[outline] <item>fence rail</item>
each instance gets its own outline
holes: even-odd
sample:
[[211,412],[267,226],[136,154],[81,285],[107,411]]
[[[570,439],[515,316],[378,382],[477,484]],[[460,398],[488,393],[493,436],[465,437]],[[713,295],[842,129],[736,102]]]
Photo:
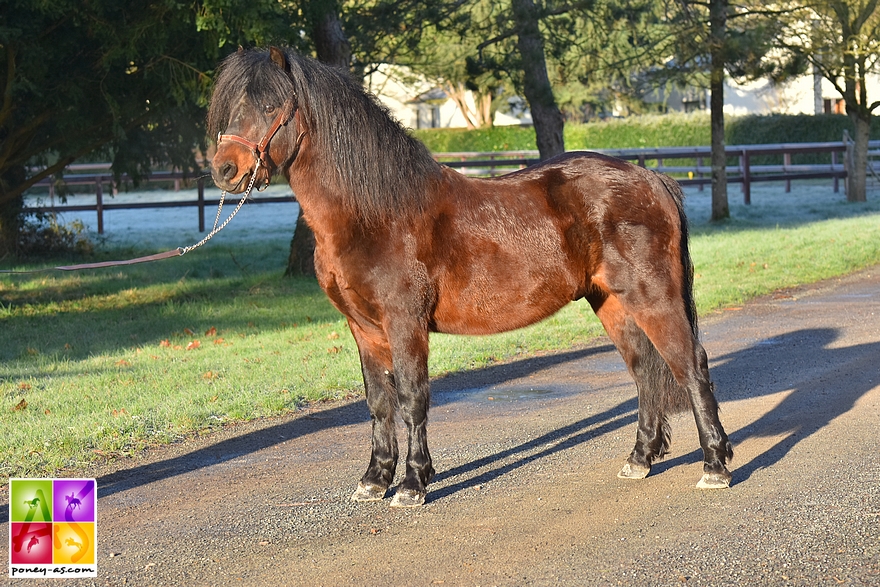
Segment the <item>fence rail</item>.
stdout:
[[[109,185],[115,195],[117,187],[112,175],[99,173],[72,173],[63,175],[63,183],[67,185],[93,185],[95,192],[95,204],[37,206],[27,207],[27,210],[37,212],[54,212],[95,211],[97,215],[97,234],[104,234],[104,212],[110,210],[187,207],[196,207],[198,214],[199,232],[205,232],[205,209],[219,205],[220,199],[205,199],[205,183],[208,173],[200,174],[195,178],[197,190],[196,198],[170,201],[148,202],[104,203],[104,185]],[[141,180],[145,183],[154,182],[173,182],[175,190],[179,190],[182,182],[194,180],[193,176],[175,172],[156,172]],[[249,204],[296,202],[295,196],[251,196],[248,200]],[[72,171],[80,171],[94,169],[110,169],[109,164],[92,164],[72,165],[67,168]],[[56,182],[45,180],[35,185],[53,188]],[[227,197],[223,202],[233,205],[237,204],[241,199]],[[127,176],[122,175],[123,182],[128,181]]]
[[[738,163],[726,167],[728,183],[741,184],[745,204],[751,204],[751,185],[756,182],[784,181],[789,192],[792,180],[832,178],[835,192],[839,191],[839,180],[848,178],[847,146],[844,142],[727,146],[726,155]],[[172,182],[176,190],[185,181],[197,180],[197,199],[161,202],[123,203],[104,203],[104,184],[116,193],[116,185],[110,172],[110,164],[76,164],[68,167],[62,181],[67,185],[94,185],[96,204],[82,205],[61,205],[30,207],[29,210],[47,212],[96,211],[98,233],[103,234],[103,212],[107,210],[182,207],[198,207],[199,231],[205,232],[205,208],[219,204],[217,199],[205,200],[204,189],[205,174],[196,178],[176,172],[155,172],[141,181],[148,182]],[[711,167],[706,164],[711,157],[711,147],[702,146],[604,150],[598,152],[636,163],[641,166],[672,175],[683,185],[711,185]],[[474,152],[439,153],[434,156],[439,162],[473,176],[497,176],[539,162],[538,151],[501,151],[488,153]],[[880,141],[870,141],[869,146],[868,173],[876,177],[880,174]],[[817,154],[830,154],[830,163],[792,164],[792,157]],[[252,197],[252,203],[294,202],[296,196]],[[782,156],[782,164],[752,164],[755,157]],[[35,184],[53,192],[56,180],[48,179]],[[230,203],[238,203],[237,199],[226,199]]]
[[[726,166],[728,183],[742,184],[744,203],[751,204],[751,184],[757,182],[784,181],[789,192],[792,180],[827,178],[833,179],[835,192],[839,191],[839,180],[847,178],[846,147],[845,142],[826,142],[728,146],[725,150],[727,157],[737,159],[737,164]],[[711,148],[707,146],[694,147],[672,147],[602,150],[597,152],[634,162],[641,166],[672,175],[683,185],[703,186],[711,183],[711,167],[707,164],[711,157]],[[497,176],[538,162],[538,151],[506,151],[493,153],[461,152],[436,154],[434,158],[448,166],[461,169],[464,174],[479,176]],[[792,164],[792,157],[827,153],[830,157],[830,163]],[[755,157],[782,155],[782,163],[773,165],[751,163]],[[869,166],[872,158],[880,158],[880,141],[870,141]],[[875,162],[868,173],[880,174],[880,162]],[[669,161],[683,161],[677,165],[670,165]]]

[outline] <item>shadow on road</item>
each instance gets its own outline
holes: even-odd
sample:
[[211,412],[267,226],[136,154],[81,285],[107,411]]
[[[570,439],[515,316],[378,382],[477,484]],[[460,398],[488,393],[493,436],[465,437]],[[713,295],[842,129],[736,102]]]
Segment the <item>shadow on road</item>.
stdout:
[[[719,390],[731,389],[730,393],[719,393],[719,400],[726,401],[749,398],[790,391],[780,403],[753,422],[729,434],[734,447],[750,438],[785,436],[773,446],[740,466],[734,459],[733,483],[747,481],[755,471],[775,465],[799,442],[820,430],[836,418],[850,411],[861,397],[878,385],[877,361],[880,356],[880,342],[830,348],[839,339],[839,332],[832,328],[798,330],[764,340],[744,350],[715,358],[722,363],[711,370]],[[656,464],[652,475],[681,464],[701,462],[702,452],[696,451]]]
[[513,455],[524,455],[520,459],[488,470],[474,477],[468,477],[451,485],[431,490],[427,497],[432,501],[450,496],[460,490],[489,482],[529,463],[587,442],[602,435],[613,432],[627,425],[637,422],[637,399],[633,398],[601,413],[557,429],[520,445],[439,473],[435,478],[436,482],[467,475],[493,463],[502,462]]
[[[320,419],[300,417],[203,447],[189,453],[160,461],[118,471],[97,479],[100,495],[105,496],[235,459],[287,441],[308,435],[324,429],[369,421],[369,413],[364,401],[358,401],[320,411]],[[444,392],[459,391],[463,388],[473,392],[487,386],[496,385],[568,362],[579,360],[592,355],[613,350],[612,346],[607,345],[535,357],[465,373],[451,374],[432,380],[433,402],[435,406],[462,399],[460,393],[450,394]],[[634,399],[629,409],[635,409]]]
[[[858,399],[877,385],[877,359],[880,355],[880,342],[831,348],[839,336],[838,330],[829,328],[795,331],[757,343],[747,349],[716,358],[712,372],[722,402],[763,396],[791,390],[781,402],[758,419],[730,434],[734,445],[752,437],[787,435],[771,448],[733,470],[734,483],[746,481],[756,470],[776,464],[800,441],[821,429],[835,418],[851,410]],[[100,495],[105,496],[224,462],[328,428],[368,422],[368,412],[362,400],[321,411],[321,418],[300,417],[161,461],[119,471],[99,478]],[[457,480],[450,485],[438,488],[430,494],[432,500],[445,498],[464,488],[489,481],[536,460],[581,444],[635,422],[637,401],[634,397],[608,410],[557,429],[520,445],[439,473],[435,481]],[[463,388],[473,392],[569,362],[583,359],[613,349],[609,345],[526,359],[473,372],[448,375],[434,380],[434,404],[439,405],[460,399]],[[654,465],[653,475],[679,465],[699,462],[702,457],[700,449]],[[468,476],[494,463],[499,464],[473,477]],[[517,461],[509,462],[515,455],[523,455]]]

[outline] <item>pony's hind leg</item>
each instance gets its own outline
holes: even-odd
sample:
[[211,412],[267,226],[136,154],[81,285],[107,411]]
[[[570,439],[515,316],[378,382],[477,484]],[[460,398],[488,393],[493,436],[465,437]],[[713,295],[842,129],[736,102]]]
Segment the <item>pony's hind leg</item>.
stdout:
[[393,376],[390,371],[391,364],[390,353],[369,341],[357,326],[350,325],[359,348],[363,378],[365,383],[366,399],[371,418],[371,453],[369,465],[352,496],[353,501],[378,501],[383,499],[393,480],[399,453],[394,421],[396,401]]
[[668,451],[671,439],[671,431],[667,418],[668,413],[681,411],[689,407],[684,391],[674,379],[669,369],[643,331],[638,326],[632,316],[627,314],[616,297],[595,292],[588,299],[607,332],[617,348],[636,384],[638,392],[638,427],[635,447],[617,477],[641,480],[648,475],[653,461],[663,457]]
[[718,416],[718,405],[709,376],[707,356],[702,346],[697,340],[683,309],[676,311],[675,304],[670,304],[664,313],[655,306],[633,315],[637,324],[643,330],[665,362],[678,384],[685,390],[693,412],[704,457],[704,474],[697,486],[704,489],[728,487],[732,477],[725,464],[733,457],[732,447]]

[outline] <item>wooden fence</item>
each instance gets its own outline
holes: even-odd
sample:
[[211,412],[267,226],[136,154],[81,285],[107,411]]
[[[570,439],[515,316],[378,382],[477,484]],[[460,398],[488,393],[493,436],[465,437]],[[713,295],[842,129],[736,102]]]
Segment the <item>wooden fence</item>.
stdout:
[[[97,215],[97,233],[104,234],[104,211],[111,210],[183,207],[197,207],[199,232],[205,232],[205,209],[218,206],[220,199],[205,199],[205,183],[210,174],[205,172],[195,177],[177,172],[155,172],[142,179],[141,183],[169,183],[176,192],[188,183],[195,182],[197,190],[196,198],[169,201],[110,203],[104,201],[104,186],[108,186],[115,196],[118,186],[109,170],[110,164],[89,164],[71,165],[66,169],[72,172],[63,174],[63,183],[67,186],[93,186],[95,197],[95,204],[70,205],[66,204],[30,207],[26,209],[39,212],[58,212],[95,211]],[[249,204],[288,202],[296,202],[295,198],[292,194],[287,196],[266,196],[252,195],[248,200]],[[40,182],[35,186],[49,189],[50,196],[54,195],[55,179]],[[241,199],[227,196],[224,202],[235,206]],[[131,182],[127,175],[122,175],[121,182]]]
[[[727,146],[727,158],[738,163],[726,167],[728,183],[742,185],[744,204],[751,204],[751,184],[758,182],[784,181],[789,192],[792,180],[832,178],[835,193],[839,190],[839,181],[847,178],[847,154],[852,148],[844,142]],[[199,230],[205,232],[205,208],[218,205],[219,199],[205,199],[204,184],[207,173],[195,179],[176,172],[155,172],[142,181],[170,183],[176,189],[180,189],[182,182],[197,182],[197,199],[156,202],[124,203],[104,203],[104,185],[117,192],[109,164],[80,164],[68,167],[62,181],[68,186],[94,185],[96,204],[80,205],[57,205],[33,207],[28,210],[47,212],[96,211],[98,234],[103,233],[103,211],[108,210],[179,207],[197,207]],[[711,185],[710,147],[662,147],[657,148],[604,150],[600,152],[673,176],[683,185]],[[435,154],[435,159],[468,175],[479,176],[496,176],[537,163],[538,151],[503,151],[487,153],[469,152]],[[870,141],[869,146],[869,174],[876,179],[880,175],[880,141]],[[253,203],[294,202],[295,195],[285,196],[257,196],[250,199]],[[828,163],[792,163],[793,158],[816,154],[827,155]],[[780,157],[781,164],[753,163],[756,157]],[[53,193],[56,180],[52,179],[35,184]],[[227,198],[227,203],[236,204],[238,199]]]

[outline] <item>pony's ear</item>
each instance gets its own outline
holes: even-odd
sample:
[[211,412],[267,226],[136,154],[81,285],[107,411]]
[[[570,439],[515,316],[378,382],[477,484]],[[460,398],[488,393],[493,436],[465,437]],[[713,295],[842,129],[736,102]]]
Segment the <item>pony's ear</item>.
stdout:
[[286,56],[282,50],[276,47],[272,46],[269,50],[270,56],[270,60],[278,66],[287,73],[290,73],[290,67],[288,62]]

